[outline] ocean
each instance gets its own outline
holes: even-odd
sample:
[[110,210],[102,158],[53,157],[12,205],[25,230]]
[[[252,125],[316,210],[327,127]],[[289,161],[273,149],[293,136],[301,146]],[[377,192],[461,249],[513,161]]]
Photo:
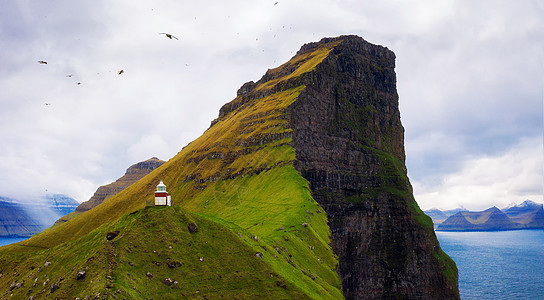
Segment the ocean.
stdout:
[[0,247],[6,245],[14,243],[21,241],[22,241],[28,238],[29,237],[23,238],[8,238],[0,237]]
[[442,249],[456,262],[459,272],[459,288],[461,299],[544,299],[544,230],[520,230],[516,231],[484,232],[450,232],[436,231]]

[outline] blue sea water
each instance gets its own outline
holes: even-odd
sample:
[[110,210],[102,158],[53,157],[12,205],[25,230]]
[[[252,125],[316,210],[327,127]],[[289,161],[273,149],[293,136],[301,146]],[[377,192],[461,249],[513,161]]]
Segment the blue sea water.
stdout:
[[14,243],[21,241],[22,241],[28,238],[29,237],[19,238],[8,238],[0,237],[0,247],[6,245]]
[[442,249],[456,262],[459,272],[459,288],[461,299],[465,300],[472,299],[544,299],[544,230],[520,230],[516,231],[484,232],[450,232],[436,231]]

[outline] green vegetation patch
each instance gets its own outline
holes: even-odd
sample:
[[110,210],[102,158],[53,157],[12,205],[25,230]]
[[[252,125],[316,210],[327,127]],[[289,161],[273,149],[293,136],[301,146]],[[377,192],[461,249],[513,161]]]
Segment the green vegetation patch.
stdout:
[[[304,299],[343,298],[337,270],[338,260],[330,246],[330,235],[326,214],[311,196],[308,183],[294,168],[295,151],[291,146],[291,130],[287,126],[286,110],[306,87],[299,86],[245,102],[239,107],[223,116],[200,137],[188,145],[173,158],[140,180],[96,207],[21,243],[0,249],[0,261],[5,274],[0,278],[1,288],[9,287],[12,282],[25,281],[22,286],[2,295],[35,295],[40,298],[49,295],[57,297],[115,294],[117,298],[173,298]],[[327,56],[333,45],[294,58],[289,75],[276,79],[272,84],[298,76],[312,69]],[[152,207],[155,188],[161,179],[172,196],[173,207]],[[47,261],[51,261],[44,278],[34,270]],[[37,277],[38,286],[27,291],[29,278]],[[86,279],[75,280],[75,276],[80,269],[86,269]],[[118,231],[119,236],[110,241],[105,239],[107,233]],[[198,231],[188,232],[188,223],[196,223]],[[54,279],[60,288],[52,291],[50,285]],[[16,273],[5,275],[8,269],[18,269]],[[44,285],[45,278],[51,279]]]

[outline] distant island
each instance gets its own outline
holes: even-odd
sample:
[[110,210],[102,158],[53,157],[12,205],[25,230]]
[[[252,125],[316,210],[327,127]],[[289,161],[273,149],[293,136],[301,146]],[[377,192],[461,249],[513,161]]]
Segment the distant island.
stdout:
[[51,194],[35,199],[16,199],[0,196],[0,237],[29,237],[34,234],[38,233],[52,225],[58,218],[75,210],[79,203],[74,199],[68,196],[61,194]]
[[435,229],[441,231],[496,231],[509,230],[532,229],[544,229],[544,213],[543,204],[536,203],[530,200],[527,200],[518,205],[512,205],[501,210],[496,207],[492,207],[482,211],[471,211],[461,208],[455,210],[443,211],[436,209],[428,210],[424,212],[431,217],[435,225]]

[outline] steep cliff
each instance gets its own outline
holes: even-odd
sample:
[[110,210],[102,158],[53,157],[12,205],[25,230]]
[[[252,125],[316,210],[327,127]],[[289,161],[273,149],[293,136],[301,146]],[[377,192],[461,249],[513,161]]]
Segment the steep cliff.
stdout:
[[288,108],[289,126],[292,130],[292,144],[296,151],[295,168],[309,181],[313,198],[327,211],[333,248],[339,259],[339,269],[344,295],[347,299],[363,298],[402,297],[423,299],[440,298],[458,298],[457,283],[457,270],[453,261],[441,251],[434,233],[432,222],[419,208],[415,202],[405,168],[404,131],[400,121],[396,83],[394,53],[384,47],[373,45],[356,36],[342,36],[304,45],[296,55],[302,57],[311,53],[325,57],[311,71],[298,76],[294,75],[299,69],[286,66],[270,71],[257,83],[246,83],[239,92],[243,101],[234,101],[222,108],[220,116],[251,99],[297,86],[305,86],[296,101]]
[[[456,266],[440,249],[430,219],[421,212],[413,198],[404,163],[403,131],[399,116],[393,53],[385,48],[373,45],[356,36],[343,36],[306,45],[288,62],[267,72],[259,81],[246,83],[239,90],[236,98],[222,107],[218,117],[203,135],[182,149],[176,156],[136,182],[97,206],[60,225],[20,243],[0,248],[0,263],[7,269],[18,269],[0,276],[0,295],[48,297],[115,294],[122,298],[140,291],[143,297],[179,298],[185,297],[270,298],[352,299],[364,298],[458,299]],[[55,267],[42,270],[40,277],[54,279],[59,288],[49,290],[27,284],[26,280],[37,276],[34,268],[47,260]],[[162,179],[171,195],[174,207],[152,208],[154,189]],[[85,268],[95,284],[75,279],[79,268]],[[169,285],[166,276],[171,279],[187,278],[187,284]],[[202,231],[192,232],[189,221],[197,222]],[[108,230],[118,234],[113,240],[105,240]],[[164,266],[177,260],[184,268]],[[145,274],[155,269],[161,277]],[[236,252],[239,248],[243,255],[232,255],[229,250]],[[239,290],[248,286],[255,290]]]
[[313,197],[327,212],[334,251],[339,257],[343,290],[346,298],[371,298],[394,297],[447,299],[458,297],[455,265],[440,249],[434,233],[431,220],[421,212],[414,199],[405,168],[404,130],[401,124],[396,83],[394,54],[386,48],[370,44],[360,38],[351,36],[323,40],[319,43],[306,45],[301,51],[310,51],[330,42],[341,41],[304,81],[306,88],[291,108],[291,126],[293,130],[293,143],[297,156],[295,166],[310,183]]

